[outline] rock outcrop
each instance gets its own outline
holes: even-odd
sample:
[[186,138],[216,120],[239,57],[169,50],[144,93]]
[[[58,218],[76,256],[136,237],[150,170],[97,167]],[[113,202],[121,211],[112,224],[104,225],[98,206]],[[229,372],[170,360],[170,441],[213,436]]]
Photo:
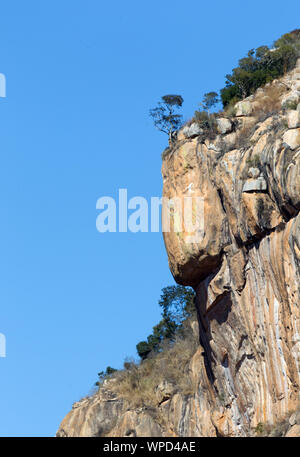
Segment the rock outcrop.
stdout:
[[[203,205],[204,228],[201,239],[191,243],[190,232],[172,230],[164,235],[171,272],[178,283],[195,288],[199,330],[199,347],[190,361],[188,374],[196,386],[194,395],[184,395],[168,384],[157,387],[158,402],[155,413],[146,407],[136,410],[120,398],[111,397],[109,383],[93,396],[76,405],[63,421],[58,432],[58,436],[252,436],[260,424],[274,425],[295,411],[299,406],[300,359],[300,137],[298,104],[300,100],[299,66],[281,80],[273,82],[236,106],[236,117],[220,120],[213,138],[204,135],[202,129],[193,124],[179,131],[176,142],[164,157],[162,172],[165,198],[183,201],[185,196],[202,197]],[[299,436],[300,426],[296,420],[289,425],[288,436]],[[278,88],[278,100],[268,100],[268,88],[274,94]],[[265,107],[273,104],[281,108],[266,112]]]

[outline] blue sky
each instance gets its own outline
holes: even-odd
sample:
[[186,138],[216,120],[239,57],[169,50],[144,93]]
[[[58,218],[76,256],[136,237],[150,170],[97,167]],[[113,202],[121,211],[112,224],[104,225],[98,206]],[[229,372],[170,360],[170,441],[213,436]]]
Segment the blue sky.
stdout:
[[7,78],[7,97],[0,99],[0,192],[1,212],[0,241],[1,245],[0,330],[7,338],[7,358],[0,358],[0,436],[52,436],[72,404],[90,391],[99,371],[109,365],[120,368],[126,356],[135,356],[135,344],[147,336],[159,318],[158,301],[162,287],[173,283],[160,233],[99,233],[96,229],[96,200],[102,196],[117,197],[119,188],[128,188],[128,196],[160,196],[162,189],[160,154],[168,139],[153,128],[148,112],[165,93],[178,93],[184,97],[183,115],[190,118],[205,92],[220,89],[224,84],[224,77],[249,49],[268,44],[282,34],[299,26],[299,1],[218,1],[210,2],[169,0],[145,2],[135,0],[107,2],[99,0],[12,1],[1,4],[0,29],[0,70]]

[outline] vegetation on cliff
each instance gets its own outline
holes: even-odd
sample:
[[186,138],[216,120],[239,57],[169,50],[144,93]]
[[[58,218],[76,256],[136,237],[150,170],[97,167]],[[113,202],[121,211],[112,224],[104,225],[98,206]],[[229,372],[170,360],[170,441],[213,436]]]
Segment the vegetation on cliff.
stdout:
[[[156,372],[155,368],[161,367],[161,363],[165,363],[165,357],[169,358],[171,353],[178,351],[178,344],[182,344],[187,346],[183,356],[184,359],[190,351],[194,352],[194,336],[191,341],[189,335],[191,322],[196,320],[194,300],[195,296],[193,289],[179,285],[172,285],[162,289],[162,293],[158,303],[162,310],[162,318],[158,324],[153,329],[152,333],[147,338],[147,340],[139,342],[136,347],[138,355],[141,359],[141,364],[137,363],[133,360],[129,359],[124,362],[124,370],[119,371],[109,366],[105,370],[98,373],[98,380],[94,385],[101,386],[103,382],[113,376],[122,379],[122,386],[128,383],[134,385],[133,379],[141,377],[151,368]],[[172,370],[170,366],[168,370],[171,376]],[[148,361],[145,366],[146,358]],[[154,377],[157,378],[157,372]],[[190,350],[187,350],[188,346]]]
[[[221,101],[226,113],[230,115],[234,112],[234,105],[238,102],[255,93],[257,89],[281,77],[295,67],[297,59],[300,55],[300,29],[296,29],[283,35],[273,43],[272,47],[265,45],[250,50],[245,57],[241,58],[238,62],[238,66],[231,71],[231,73],[226,75],[225,87],[220,90],[220,98],[215,90],[204,94],[202,102],[199,104],[201,109],[195,111],[192,121],[196,122],[203,131],[206,136],[214,136],[216,132],[216,119],[221,113],[212,113],[211,109]],[[169,146],[171,146],[178,130],[182,125],[182,116],[176,112],[176,108],[180,108],[183,103],[183,98],[179,95],[164,95],[156,108],[150,110],[150,115],[154,122],[155,127],[169,136]]]
[[178,114],[177,110],[182,106],[184,99],[179,95],[163,95],[157,105],[157,106],[149,111],[150,115],[153,120],[155,127],[160,131],[167,134],[169,137],[169,144],[172,143],[175,132],[181,127],[182,123],[182,115]]
[[181,393],[185,395],[190,395],[194,393],[196,388],[189,373],[189,364],[199,345],[198,326],[192,324],[196,321],[190,317],[182,323],[181,329],[172,340],[166,339],[161,343],[159,352],[154,351],[149,354],[147,358],[139,363],[129,360],[124,364],[124,370],[119,370],[113,374],[113,381],[110,385],[110,389],[118,395],[128,401],[131,407],[156,407],[160,400],[161,391],[166,391],[165,386],[167,386],[170,396],[176,393]]
[[157,325],[153,327],[153,332],[148,336],[146,341],[139,342],[136,347],[139,355],[144,361],[152,351],[156,353],[161,351],[162,345],[165,341],[173,342],[178,334],[182,331],[184,321],[193,316],[195,312],[194,301],[195,292],[191,288],[187,288],[183,286],[178,285],[176,286],[170,286],[163,288],[159,304],[162,309],[162,319]]
[[296,66],[296,61],[300,54],[300,28],[284,35],[274,42],[273,47],[261,46],[256,49],[252,49],[248,52],[247,56],[239,60],[237,67],[232,70],[231,74],[226,75],[225,87],[221,91],[221,99],[224,107],[231,105],[241,100],[254,93],[258,88],[263,86],[267,83],[282,76]]

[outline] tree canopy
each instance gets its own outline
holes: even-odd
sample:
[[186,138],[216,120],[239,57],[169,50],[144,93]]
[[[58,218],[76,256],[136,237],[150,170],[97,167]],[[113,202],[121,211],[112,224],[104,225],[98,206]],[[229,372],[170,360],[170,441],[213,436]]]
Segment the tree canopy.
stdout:
[[159,304],[162,309],[162,319],[157,325],[153,327],[153,332],[148,336],[146,341],[142,341],[137,344],[137,352],[142,359],[146,359],[151,352],[156,352],[160,351],[163,342],[166,341],[170,342],[174,341],[175,337],[181,330],[183,322],[194,313],[195,309],[194,302],[195,292],[190,288],[178,285],[173,286],[169,286],[162,289],[162,293],[159,302]]
[[234,68],[230,74],[226,75],[225,87],[221,91],[221,97],[224,107],[234,103],[254,93],[256,89],[277,78],[281,77],[288,71],[295,67],[296,61],[300,54],[300,28],[284,35],[275,42],[273,49],[266,46],[261,46],[256,49],[252,49],[248,52],[247,56],[239,60],[238,67]]
[[157,107],[150,109],[150,116],[152,117],[155,127],[162,132],[167,134],[169,136],[169,140],[172,141],[172,135],[179,129],[182,124],[182,115],[178,114],[177,110],[182,106],[184,99],[179,95],[164,95],[158,103]]

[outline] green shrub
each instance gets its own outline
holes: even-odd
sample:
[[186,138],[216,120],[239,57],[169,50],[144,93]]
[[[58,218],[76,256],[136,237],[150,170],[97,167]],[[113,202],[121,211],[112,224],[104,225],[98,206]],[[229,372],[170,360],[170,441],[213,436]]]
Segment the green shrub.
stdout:
[[195,310],[194,303],[195,292],[192,289],[184,286],[177,285],[175,286],[169,286],[162,289],[162,293],[159,302],[159,304],[162,309],[162,319],[153,329],[152,333],[148,336],[146,341],[142,341],[137,344],[136,348],[139,355],[143,361],[153,352],[160,352],[163,344],[166,341],[172,342],[181,331],[183,327],[183,322],[194,314]]
[[100,386],[103,382],[104,380],[108,378],[117,371],[116,369],[109,366],[107,366],[105,371],[100,371],[98,374],[98,376],[99,380],[95,383],[95,386]]
[[264,432],[264,424],[261,422],[259,422],[255,428],[255,431],[256,435],[262,435]]
[[250,159],[250,158],[246,160],[246,162],[250,169],[252,167],[256,168],[260,168],[261,167],[261,163],[260,158],[258,154],[257,155],[256,153],[254,157]]
[[286,102],[284,106],[284,109],[287,110],[296,110],[298,105],[298,102],[294,100],[293,102],[292,100],[287,102]]

